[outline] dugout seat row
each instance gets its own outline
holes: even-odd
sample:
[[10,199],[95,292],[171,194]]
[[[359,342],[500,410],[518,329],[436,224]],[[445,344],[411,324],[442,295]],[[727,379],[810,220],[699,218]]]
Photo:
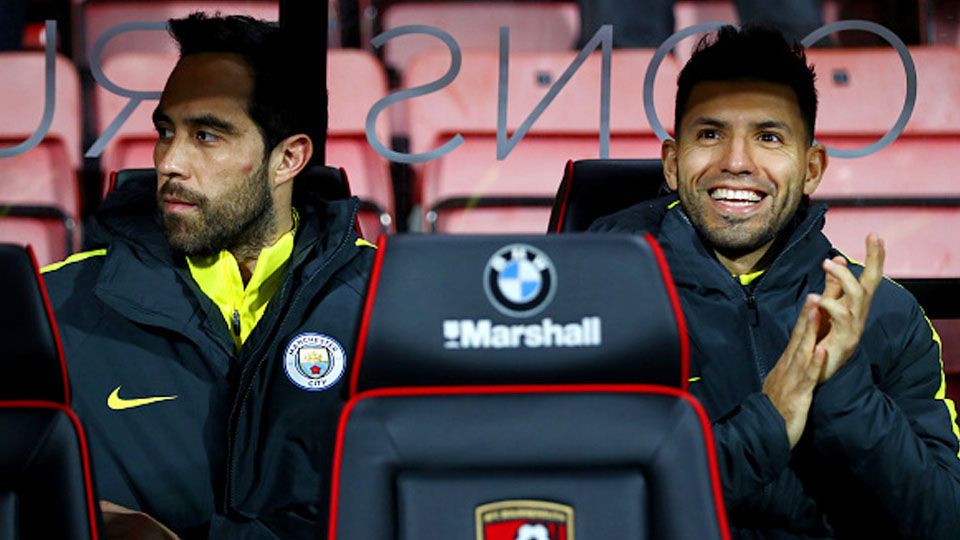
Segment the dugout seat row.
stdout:
[[84,432],[79,421],[70,408],[70,389],[56,325],[34,257],[29,249],[9,244],[0,244],[0,279],[5,284],[0,290],[0,340],[4,345],[0,357],[3,375],[0,379],[0,432],[4,436],[0,448],[0,540],[51,538],[68,540],[97,539],[100,528],[90,461]]

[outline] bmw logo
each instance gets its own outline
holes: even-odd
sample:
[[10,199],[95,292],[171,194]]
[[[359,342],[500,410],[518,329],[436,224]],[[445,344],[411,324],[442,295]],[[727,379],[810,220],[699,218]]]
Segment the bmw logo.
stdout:
[[516,317],[529,317],[543,310],[552,300],[556,287],[556,272],[553,264],[549,257],[537,248],[524,244],[512,244],[502,248],[489,259],[484,272],[484,288],[490,302],[497,310],[506,315]]

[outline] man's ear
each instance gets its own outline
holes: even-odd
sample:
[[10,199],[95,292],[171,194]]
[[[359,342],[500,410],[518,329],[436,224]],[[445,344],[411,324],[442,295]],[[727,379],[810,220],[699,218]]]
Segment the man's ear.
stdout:
[[806,177],[803,184],[803,193],[808,196],[813,194],[818,187],[822,179],[828,163],[828,156],[825,147],[821,144],[816,142],[807,150],[806,171]]
[[663,166],[663,173],[668,187],[673,191],[678,191],[678,151],[677,142],[673,139],[667,139],[662,142],[661,155]]
[[274,149],[271,154],[271,165],[273,176],[273,185],[278,186],[290,181],[305,168],[313,154],[313,145],[311,140],[306,134],[295,134],[281,141]]

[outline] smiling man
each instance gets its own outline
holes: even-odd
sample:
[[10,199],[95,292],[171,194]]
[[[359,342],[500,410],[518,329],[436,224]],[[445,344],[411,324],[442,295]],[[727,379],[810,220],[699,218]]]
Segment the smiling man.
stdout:
[[158,134],[154,155],[156,178],[126,183],[107,197],[86,232],[99,247],[44,269],[60,330],[77,410],[87,429],[108,537],[316,538],[323,535],[327,475],[345,381],[374,250],[354,230],[358,200],[327,201],[301,172],[309,166],[326,122],[324,92],[311,92],[296,60],[301,52],[286,48],[277,26],[245,17],[208,17],[198,14],[169,23],[182,53],[152,117]]
[[704,40],[679,76],[675,115],[675,140],[664,141],[662,153],[665,180],[673,193],[598,220],[590,230],[610,232],[652,232],[664,248],[686,313],[692,347],[691,390],[705,406],[713,422],[727,508],[737,538],[960,538],[960,440],[955,405],[945,397],[939,338],[910,294],[882,275],[884,244],[874,235],[868,237],[866,266],[845,259],[821,233],[826,209],[809,201],[828,167],[826,151],[813,138],[817,104],[813,73],[800,46],[767,29],[725,27],[711,40]]

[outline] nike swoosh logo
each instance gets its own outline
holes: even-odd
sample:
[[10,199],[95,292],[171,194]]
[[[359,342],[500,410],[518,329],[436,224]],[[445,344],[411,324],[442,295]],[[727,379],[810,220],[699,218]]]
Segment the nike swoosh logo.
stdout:
[[126,399],[119,396],[121,386],[117,386],[107,398],[107,407],[113,410],[125,410],[164,401],[176,399],[179,396],[158,396]]

